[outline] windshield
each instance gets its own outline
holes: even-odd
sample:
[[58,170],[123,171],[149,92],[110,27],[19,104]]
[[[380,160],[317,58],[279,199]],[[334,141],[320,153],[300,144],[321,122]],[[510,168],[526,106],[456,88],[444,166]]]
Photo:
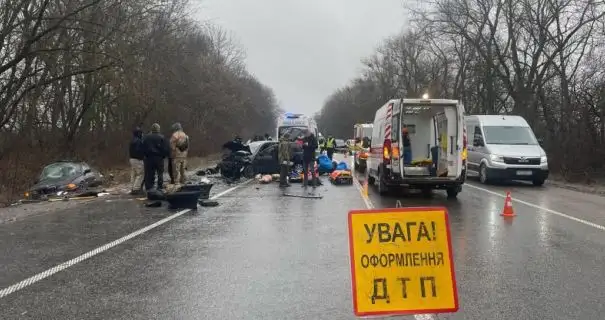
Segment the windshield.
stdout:
[[304,131],[308,129],[307,127],[279,127],[278,132],[278,137],[282,137],[283,134],[288,133],[289,135],[289,140],[291,141],[295,141],[297,137],[302,136],[304,136]]
[[81,174],[82,170],[82,166],[78,163],[66,162],[62,162],[58,163],[54,163],[45,167],[42,172],[40,176],[40,180],[61,180],[66,179],[73,178]]
[[250,148],[251,154],[256,154],[259,149],[265,142],[263,141],[259,142],[252,142],[248,144],[249,148]]
[[539,145],[532,131],[529,127],[501,126],[484,126],[483,129],[485,136],[486,144],[520,145]]

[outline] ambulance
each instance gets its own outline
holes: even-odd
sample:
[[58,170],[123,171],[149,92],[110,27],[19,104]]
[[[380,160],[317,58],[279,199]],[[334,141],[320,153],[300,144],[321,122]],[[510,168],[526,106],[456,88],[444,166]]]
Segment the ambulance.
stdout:
[[302,114],[286,113],[278,119],[277,128],[277,135],[278,139],[285,133],[289,134],[291,140],[293,141],[299,136],[304,135],[304,131],[307,129],[311,131],[319,140],[320,137],[318,127],[315,120],[311,117],[306,116]]
[[[461,190],[466,178],[466,157],[467,141],[464,123],[464,106],[459,100],[433,99],[394,99],[387,102],[376,112],[373,127],[370,156],[368,160],[368,184],[376,184],[379,194],[385,194],[391,189],[403,188],[419,189],[428,194],[434,189],[442,189],[446,191],[449,198],[455,198]],[[403,131],[406,131],[411,145],[404,151]]]

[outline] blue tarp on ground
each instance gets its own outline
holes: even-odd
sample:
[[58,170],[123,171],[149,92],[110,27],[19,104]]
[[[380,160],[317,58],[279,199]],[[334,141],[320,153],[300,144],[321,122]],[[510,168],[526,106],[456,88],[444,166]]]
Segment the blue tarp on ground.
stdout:
[[342,161],[337,165],[336,170],[348,170],[348,166],[347,166],[346,162]]
[[332,162],[328,157],[327,155],[323,154],[322,154],[317,158],[318,162],[318,169],[320,173],[329,173],[333,171],[333,166]]

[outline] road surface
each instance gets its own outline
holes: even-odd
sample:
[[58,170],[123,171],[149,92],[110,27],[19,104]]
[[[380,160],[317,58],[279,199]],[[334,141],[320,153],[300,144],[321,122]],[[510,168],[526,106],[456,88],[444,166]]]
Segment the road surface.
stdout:
[[[460,310],[454,314],[407,316],[400,319],[599,319],[605,311],[604,249],[605,245],[605,198],[552,187],[537,188],[521,185],[485,187],[471,180],[455,200],[447,200],[443,191],[437,191],[428,199],[417,195],[378,197],[371,187],[367,202],[361,197],[358,186],[332,186],[327,181],[316,191],[323,199],[307,199],[283,197],[276,184],[262,185],[252,182],[233,187],[217,186],[214,194],[221,205],[213,208],[201,208],[196,212],[184,211],[172,212],[165,208],[145,208],[140,201],[127,198],[104,199],[0,225],[0,319],[353,319],[347,233],[347,212],[351,209],[394,207],[399,200],[403,206],[445,206],[449,210]],[[512,191],[515,218],[507,221],[500,216],[506,190]],[[302,188],[294,184],[289,193],[303,193]]]

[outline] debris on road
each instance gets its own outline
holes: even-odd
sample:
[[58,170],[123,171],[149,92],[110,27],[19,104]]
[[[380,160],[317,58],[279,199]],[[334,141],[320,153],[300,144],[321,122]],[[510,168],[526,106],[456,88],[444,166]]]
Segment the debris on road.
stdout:
[[216,174],[220,173],[219,167],[217,164],[217,166],[209,168],[201,169],[196,172],[196,175],[199,176],[204,176]]
[[162,202],[160,201],[150,201],[145,204],[145,207],[160,207],[162,206]]
[[272,182],[273,182],[273,177],[270,175],[264,175],[259,178],[258,179],[259,182],[263,184],[268,184]]
[[[209,199],[210,195],[210,191],[213,185],[212,183],[203,183],[171,184],[166,185],[166,190],[158,190],[154,189],[147,192],[147,200],[154,201],[167,201],[171,209],[197,209],[197,205],[201,198],[203,200]],[[149,203],[145,206],[150,206]]]
[[207,207],[215,207],[219,205],[218,201],[213,200],[209,200],[201,199],[199,202],[200,206]]

